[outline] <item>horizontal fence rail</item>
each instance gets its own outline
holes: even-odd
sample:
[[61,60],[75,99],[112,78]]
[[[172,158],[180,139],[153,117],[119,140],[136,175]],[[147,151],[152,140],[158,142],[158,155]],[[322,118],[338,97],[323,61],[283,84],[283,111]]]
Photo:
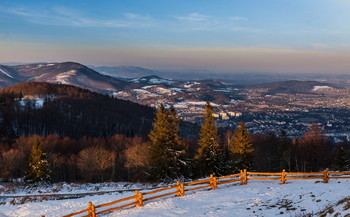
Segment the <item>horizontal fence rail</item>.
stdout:
[[[184,196],[186,192],[194,191],[202,189],[217,189],[219,184],[220,185],[238,182],[243,185],[248,184],[248,180],[279,180],[281,184],[285,184],[287,180],[312,179],[319,179],[326,183],[331,179],[350,179],[350,172],[332,172],[327,169],[321,172],[310,172],[306,173],[288,172],[285,171],[273,173],[265,172],[249,172],[245,169],[240,171],[240,173],[236,174],[219,177],[215,177],[212,175],[207,179],[200,180],[192,182],[184,183],[177,181],[175,185],[142,193],[136,189],[135,195],[124,198],[108,203],[102,204],[95,206],[90,202],[88,204],[87,209],[64,216],[65,217],[77,216],[96,217],[101,214],[111,212],[116,210],[138,206],[143,206],[145,201],[146,202],[160,198],[172,196]],[[105,208],[110,207],[109,209],[100,210],[101,208]]]

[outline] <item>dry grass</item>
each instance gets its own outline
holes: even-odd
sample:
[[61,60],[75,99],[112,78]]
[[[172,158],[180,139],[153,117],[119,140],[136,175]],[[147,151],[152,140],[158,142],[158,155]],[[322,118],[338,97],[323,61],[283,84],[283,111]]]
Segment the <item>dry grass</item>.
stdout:
[[330,214],[332,214],[333,217],[350,217],[350,213],[345,215],[346,216],[342,216],[341,213],[335,213],[334,207],[337,206],[343,205],[343,210],[350,210],[350,197],[345,197],[337,202],[336,204],[328,206],[323,210],[315,214],[304,214],[297,216],[300,217],[309,217],[313,216],[321,217],[325,217]]

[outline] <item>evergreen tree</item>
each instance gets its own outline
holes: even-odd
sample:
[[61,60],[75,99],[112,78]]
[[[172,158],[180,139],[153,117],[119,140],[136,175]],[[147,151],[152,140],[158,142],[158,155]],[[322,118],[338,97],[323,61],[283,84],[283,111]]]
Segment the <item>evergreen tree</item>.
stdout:
[[274,138],[276,139],[270,142],[272,147],[271,154],[270,170],[273,172],[277,172],[282,170],[283,169],[287,169],[288,171],[290,170],[289,166],[290,158],[290,151],[291,145],[290,141],[287,136],[287,132],[284,130],[282,130],[279,136],[279,137]]
[[152,179],[172,179],[181,177],[183,173],[182,167],[183,168],[185,163],[184,158],[185,153],[183,144],[179,136],[179,121],[176,115],[175,109],[170,107],[169,111],[162,105],[158,108],[155,119],[153,124],[153,128],[150,133],[149,137],[151,141],[149,149],[149,153],[148,157],[150,177]]
[[291,147],[291,142],[289,138],[288,140],[287,132],[284,130],[282,130],[280,135],[279,138],[278,154],[279,160],[279,166],[278,170],[287,169],[289,172],[290,170],[290,161],[291,155],[290,157]]
[[232,137],[229,145],[231,153],[232,153],[233,157],[233,167],[238,171],[241,169],[247,169],[247,170],[251,169],[253,161],[253,151],[251,135],[247,130],[246,124],[244,122],[240,122]]
[[36,138],[33,143],[29,159],[29,162],[27,166],[27,170],[25,172],[25,180],[32,183],[41,182],[45,183],[50,181],[50,177],[51,171],[50,171],[48,162],[46,159],[46,155],[43,151],[43,147],[41,142]]
[[338,146],[336,156],[333,165],[333,169],[339,171],[347,171],[349,168],[349,163],[347,158],[346,153],[343,146]]
[[170,148],[173,152],[171,153],[172,157],[171,159],[174,159],[171,161],[170,168],[172,169],[173,177],[178,177],[182,176],[186,174],[188,169],[186,161],[186,154],[184,142],[180,137],[179,132],[180,128],[179,124],[180,120],[179,119],[176,115],[176,111],[174,107],[172,105],[169,109],[168,114],[168,120],[170,124],[171,128],[170,141]]
[[213,108],[208,101],[204,110],[204,121],[201,127],[200,134],[200,139],[198,143],[199,147],[198,152],[196,156],[198,171],[200,176],[208,176],[209,174],[220,175],[222,174],[224,167],[223,161],[222,156],[223,158],[222,147],[218,144],[217,127],[213,115]]

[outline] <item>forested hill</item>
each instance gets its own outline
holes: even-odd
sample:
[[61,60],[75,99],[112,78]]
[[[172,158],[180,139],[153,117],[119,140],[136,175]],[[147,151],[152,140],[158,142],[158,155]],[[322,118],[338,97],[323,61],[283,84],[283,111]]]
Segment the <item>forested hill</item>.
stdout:
[[154,109],[139,104],[124,100],[117,99],[81,88],[69,85],[40,82],[26,82],[0,89],[0,135],[12,137],[24,136],[36,134],[45,136],[51,134],[57,134],[60,136],[68,136],[74,138],[79,138],[83,136],[108,137],[114,134],[122,134],[130,136],[140,135],[145,136],[149,132],[154,115]]

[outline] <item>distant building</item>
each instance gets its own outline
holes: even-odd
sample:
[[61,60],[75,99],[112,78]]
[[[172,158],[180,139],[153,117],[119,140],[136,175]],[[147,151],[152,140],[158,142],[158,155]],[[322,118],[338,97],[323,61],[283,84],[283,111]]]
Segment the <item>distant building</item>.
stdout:
[[238,117],[242,116],[242,113],[240,112],[236,112],[235,116]]
[[221,119],[224,120],[228,120],[229,118],[230,117],[226,114],[228,113],[222,112],[220,114]]
[[228,115],[232,117],[235,117],[236,115],[236,113],[234,112],[227,112]]

